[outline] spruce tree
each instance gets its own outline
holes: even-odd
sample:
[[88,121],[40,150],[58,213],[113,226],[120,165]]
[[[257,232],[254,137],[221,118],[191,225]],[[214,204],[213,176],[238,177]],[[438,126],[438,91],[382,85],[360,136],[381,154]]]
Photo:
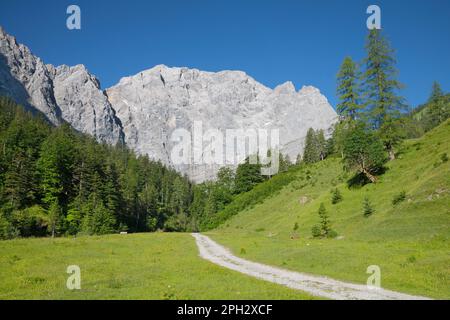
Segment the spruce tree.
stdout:
[[320,160],[324,160],[327,154],[327,142],[325,138],[324,131],[321,129],[315,133],[315,136],[316,146],[318,150]]
[[390,159],[395,159],[394,148],[402,139],[403,135],[399,118],[406,109],[403,98],[396,92],[404,86],[397,79],[397,71],[395,67],[396,62],[393,50],[388,42],[378,29],[374,29],[369,32],[366,45],[367,55],[364,61],[366,69],[363,75],[363,81],[365,93],[366,105],[368,106],[367,119],[372,128],[379,130],[379,134],[389,155]]
[[341,66],[337,78],[337,93],[339,102],[337,106],[337,111],[340,116],[342,121],[356,120],[358,116],[358,113],[363,107],[361,103],[359,81],[360,77],[357,64],[353,61],[351,57],[346,57]]
[[374,213],[374,210],[370,201],[368,197],[365,197],[363,201],[363,212],[364,216],[368,217]]
[[427,120],[428,130],[440,124],[450,116],[450,102],[445,100],[445,96],[443,92],[439,83],[438,82],[434,82],[432,87],[432,91],[429,99],[427,104],[428,108],[426,116],[428,118]]
[[336,204],[340,202],[341,200],[342,202],[342,196],[338,188],[336,188],[332,190],[332,201],[331,199],[332,204]]
[[321,159],[321,155],[320,152],[321,152],[316,133],[313,128],[309,128],[305,139],[305,144],[303,157],[303,161],[306,163],[313,163],[317,162]]

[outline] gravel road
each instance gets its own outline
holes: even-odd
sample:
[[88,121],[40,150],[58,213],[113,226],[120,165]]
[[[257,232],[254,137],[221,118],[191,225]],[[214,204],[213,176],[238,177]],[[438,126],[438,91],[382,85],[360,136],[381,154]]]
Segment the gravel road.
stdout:
[[224,267],[250,276],[268,281],[306,292],[312,295],[331,299],[344,300],[424,300],[429,298],[410,295],[379,288],[371,288],[365,285],[360,285],[334,280],[330,278],[291,271],[263,264],[250,261],[234,256],[229,250],[215,242],[205,235],[194,233],[191,235],[195,238],[201,257],[216,264]]

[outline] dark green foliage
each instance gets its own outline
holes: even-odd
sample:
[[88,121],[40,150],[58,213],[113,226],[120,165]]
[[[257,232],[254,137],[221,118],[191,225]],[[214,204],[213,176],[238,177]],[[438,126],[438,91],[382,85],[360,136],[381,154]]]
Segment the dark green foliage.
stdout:
[[404,133],[400,119],[403,112],[407,110],[404,102],[404,98],[398,95],[398,90],[404,86],[397,79],[397,72],[395,65],[394,51],[384,36],[382,35],[381,30],[374,29],[369,32],[366,45],[367,56],[364,61],[366,69],[363,75],[363,81],[366,103],[368,108],[367,117],[368,122],[373,129],[380,129],[378,132],[391,159],[394,159],[394,148],[404,137]]
[[236,170],[235,183],[235,193],[239,194],[240,193],[246,192],[252,189],[256,185],[261,182],[265,180],[265,177],[261,175],[261,163],[254,164],[250,163],[250,159],[248,157],[244,163],[239,164]]
[[363,201],[363,213],[365,217],[367,217],[373,214],[375,211],[368,197],[365,197]]
[[444,163],[448,161],[449,159],[447,153],[445,153],[441,154],[441,158],[440,156],[442,162]]
[[337,106],[337,111],[342,120],[356,120],[358,117],[358,112],[364,107],[361,103],[359,80],[360,77],[357,64],[353,61],[351,57],[346,57],[343,62],[337,77],[338,86],[337,87],[337,91],[339,102]]
[[306,163],[314,163],[323,160],[327,155],[326,150],[327,152],[327,142],[325,139],[323,130],[315,131],[313,128],[308,129],[305,141],[305,146],[303,156],[303,161]]
[[332,204],[336,204],[342,201],[343,198],[338,188],[336,188],[332,190],[332,198],[331,200]]
[[320,218],[320,223],[322,234],[323,236],[327,236],[331,229],[330,223],[329,219],[328,214],[325,207],[323,203],[321,203],[318,213]]
[[306,163],[314,163],[319,161],[320,159],[320,151],[318,147],[315,132],[312,128],[309,128],[306,135],[304,152],[303,155],[303,161]]
[[416,138],[431,130],[450,117],[450,94],[444,94],[439,84],[436,81],[433,85],[432,92],[427,102],[411,111],[405,119],[405,130],[407,138]]
[[393,197],[392,202],[392,203],[394,206],[400,203],[401,202],[403,202],[406,198],[406,193],[407,192],[403,191]]
[[299,226],[297,222],[295,222],[293,229],[293,231],[297,231],[299,228]]
[[321,203],[319,208],[318,213],[320,220],[320,221],[319,225],[315,225],[312,229],[312,233],[313,237],[327,237],[329,238],[338,236],[337,235],[337,233],[331,229],[331,222],[330,222],[328,214],[324,204],[322,203]]
[[428,106],[425,117],[426,126],[426,130],[429,130],[435,127],[447,119],[450,115],[450,100],[444,94],[439,83],[433,82],[432,92],[428,101]]
[[343,148],[344,160],[346,168],[352,170],[356,170],[359,174],[363,174],[372,182],[376,182],[375,174],[381,170],[386,160],[386,158],[382,142],[374,132],[365,129],[363,124],[358,125],[347,134]]
[[189,210],[192,200],[192,187],[188,179],[145,156],[138,156],[121,145],[115,147],[98,143],[91,137],[78,133],[67,125],[52,127],[41,117],[32,115],[6,98],[0,98],[0,237],[60,235],[81,233],[94,234],[102,234],[126,230],[132,232],[153,231],[158,228],[168,230],[185,230],[190,226],[188,222]]
[[312,231],[312,235],[314,238],[318,238],[321,237],[322,234],[321,229],[319,225],[314,225],[312,228],[311,233]]

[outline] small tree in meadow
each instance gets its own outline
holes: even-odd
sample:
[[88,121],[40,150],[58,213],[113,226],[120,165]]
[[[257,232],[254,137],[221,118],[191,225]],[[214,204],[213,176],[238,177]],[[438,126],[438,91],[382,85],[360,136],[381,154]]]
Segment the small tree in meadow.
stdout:
[[336,188],[332,190],[332,198],[331,200],[332,204],[336,204],[342,201],[343,198],[338,188]]
[[318,213],[320,220],[320,221],[319,225],[315,225],[312,229],[312,233],[313,237],[332,237],[336,235],[336,231],[335,233],[331,228],[331,222],[330,222],[328,214],[324,204],[322,202],[319,208]]
[[363,212],[364,216],[368,217],[369,216],[373,214],[375,210],[374,209],[368,197],[365,197],[363,201]]

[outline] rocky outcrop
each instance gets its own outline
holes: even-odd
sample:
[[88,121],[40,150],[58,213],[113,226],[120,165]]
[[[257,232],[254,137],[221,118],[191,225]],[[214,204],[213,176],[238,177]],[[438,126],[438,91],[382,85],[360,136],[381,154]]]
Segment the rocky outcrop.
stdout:
[[17,43],[16,39],[8,34],[0,27],[0,94],[9,96],[19,103],[31,110],[42,112],[53,124],[60,124],[60,111],[54,99],[53,92],[52,81],[46,66],[39,58],[35,57],[27,47],[22,44]]
[[79,65],[71,67],[65,65],[56,67],[48,64],[53,83],[54,98],[61,112],[61,118],[72,125],[78,131],[91,134],[100,141],[113,144],[123,140],[123,135],[119,120],[109,102],[107,97],[100,88],[100,84],[96,77],[90,74],[83,65]]
[[8,34],[0,26],[0,94],[8,96],[33,111],[42,113],[51,123],[58,125],[64,122],[68,122],[78,131],[92,135],[99,141],[114,144],[123,141],[123,134],[119,120],[115,115],[107,98],[100,88],[99,81],[87,71],[85,67],[80,65],[74,67],[45,65],[39,58],[35,57],[27,47],[17,43],[16,39]]

